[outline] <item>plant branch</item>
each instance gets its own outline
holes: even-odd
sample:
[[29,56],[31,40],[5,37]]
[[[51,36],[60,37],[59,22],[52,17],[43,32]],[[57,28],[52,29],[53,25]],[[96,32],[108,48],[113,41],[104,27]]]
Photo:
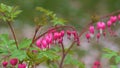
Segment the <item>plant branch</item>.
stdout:
[[46,34],[50,31],[61,28],[72,28],[70,29],[75,30],[75,28],[71,26],[58,26],[54,27],[48,30],[34,39],[33,43],[38,39]]
[[7,21],[8,24],[12,33],[13,37],[14,38],[17,49],[18,49],[18,44],[15,33],[10,21]]
[[[73,41],[69,48],[67,50],[62,57],[59,67],[60,68],[62,68],[62,65],[65,58],[68,53],[73,46],[74,46],[75,42],[76,41]],[[87,31],[89,26],[95,23],[91,21],[90,22],[84,29],[83,27],[83,29],[79,35],[80,38],[82,35],[83,34]],[[103,19],[110,16],[115,14],[120,13],[120,10],[113,12],[104,16],[101,16],[100,19]]]
[[[69,48],[68,48],[62,57],[59,67],[60,68],[62,68],[64,60],[66,56],[72,47],[74,46],[75,42],[76,41],[73,41]],[[84,32],[85,33],[90,25],[93,23],[91,21],[87,26],[86,28],[85,26],[79,35],[80,38]]]
[[30,45],[31,48],[32,46],[32,45],[34,42],[36,36],[41,26],[39,25],[38,25],[35,30],[34,35],[32,41]]
[[118,11],[115,11],[111,13],[100,17],[100,19],[103,19],[116,14],[120,13],[120,10],[116,10]]
[[59,68],[62,68],[63,63],[65,56],[65,51],[63,43],[61,44],[62,50],[62,55],[63,59],[62,57],[61,61],[59,65]]

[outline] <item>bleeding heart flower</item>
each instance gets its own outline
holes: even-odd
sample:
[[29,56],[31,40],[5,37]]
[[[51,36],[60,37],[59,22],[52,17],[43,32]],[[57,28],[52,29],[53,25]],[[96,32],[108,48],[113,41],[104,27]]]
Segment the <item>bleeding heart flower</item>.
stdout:
[[65,32],[63,30],[60,32],[62,37],[64,36]]
[[18,59],[17,58],[14,58],[10,59],[10,63],[13,67],[14,66],[18,63]]
[[46,40],[44,38],[41,43],[41,45],[43,49],[47,48],[48,45]]
[[26,64],[18,64],[18,68],[26,68]]
[[89,40],[91,37],[89,33],[88,33],[85,35],[89,43]]
[[3,67],[7,67],[8,63],[7,61],[3,61],[2,64]]
[[37,47],[39,47],[40,49],[41,45],[41,40],[43,39],[39,38],[36,42]]
[[106,26],[104,22],[98,22],[97,24],[97,28],[100,32],[101,35],[104,29],[105,31]]
[[90,26],[89,28],[89,32],[92,34],[94,34],[95,28],[94,30],[94,26]]
[[114,23],[117,21],[117,16],[111,16],[110,19],[111,22]]
[[57,40],[59,38],[59,34],[60,33],[56,32],[54,34],[54,40]]
[[100,37],[100,33],[97,34],[97,39],[101,38]]
[[111,27],[112,23],[111,21],[108,21],[107,24],[108,27]]

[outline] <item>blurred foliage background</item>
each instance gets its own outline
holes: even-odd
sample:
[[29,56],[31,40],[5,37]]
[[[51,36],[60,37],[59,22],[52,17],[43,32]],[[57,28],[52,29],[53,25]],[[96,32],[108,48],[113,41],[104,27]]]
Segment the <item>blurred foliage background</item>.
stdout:
[[62,17],[66,19],[70,24],[76,26],[76,27],[80,26],[79,27],[83,25],[90,20],[91,16],[95,14],[100,15],[104,15],[104,14],[112,12],[120,9],[119,4],[120,4],[120,0],[0,0],[0,3],[2,3],[13,6],[18,6],[23,12],[18,16],[17,21],[18,22],[20,22],[19,25],[22,24],[27,23],[31,23],[31,25],[33,24],[33,20],[36,15],[38,15],[40,14],[36,12],[35,8],[38,6],[40,6],[44,8],[52,11],[58,15],[60,17]]
[[[14,23],[15,28],[18,28],[19,30],[20,31],[16,31],[19,37],[19,35],[21,35],[20,29],[24,26],[22,25],[31,24],[29,25],[34,26],[34,17],[39,16],[40,14],[40,12],[38,12],[34,9],[39,6],[40,6],[51,11],[52,11],[58,15],[56,16],[63,18],[67,20],[69,24],[75,26],[79,31],[83,27],[91,20],[91,16],[95,14],[99,16],[103,16],[104,15],[120,9],[120,0],[0,0],[0,3],[3,3],[7,5],[14,6],[18,6],[22,11],[23,12],[19,15],[18,16],[15,22],[16,22],[18,23]],[[97,45],[95,46],[94,46],[89,49],[87,49],[88,53],[87,53],[88,55],[96,51],[91,51],[94,50],[92,49],[100,51],[102,48],[99,47],[102,47],[100,46],[96,46],[99,45],[95,43],[91,45]],[[23,30],[26,30],[22,33],[27,36],[31,36],[30,32],[29,30],[33,30],[29,28],[27,29],[23,28]],[[80,51],[80,49],[75,49],[78,55],[83,56],[86,52],[83,50]],[[111,41],[113,41],[117,44],[119,45],[120,36],[116,38],[113,38],[115,39]],[[0,27],[3,27],[7,25],[5,23],[1,23],[1,20],[0,22]],[[26,31],[28,31],[28,32],[27,34]],[[92,50],[90,51],[89,51],[90,49]],[[91,61],[90,63],[92,64]],[[30,35],[28,35],[29,33]],[[19,38],[21,38],[20,36]],[[110,40],[109,42],[111,42]],[[108,43],[107,45],[109,45]],[[100,48],[100,49],[100,50],[98,49]],[[86,61],[88,61],[87,59]]]

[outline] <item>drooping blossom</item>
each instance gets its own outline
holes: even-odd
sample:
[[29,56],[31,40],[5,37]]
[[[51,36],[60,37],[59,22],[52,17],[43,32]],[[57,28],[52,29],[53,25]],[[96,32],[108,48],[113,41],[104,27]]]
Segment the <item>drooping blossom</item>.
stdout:
[[86,36],[86,38],[88,41],[89,43],[89,40],[91,37],[89,33],[88,33],[84,36]]
[[117,21],[117,16],[111,16],[110,19],[111,22],[114,23]]
[[10,58],[10,63],[12,66],[16,66],[17,62],[18,64],[18,59],[16,58],[12,58],[11,60]]
[[8,62],[7,61],[3,61],[2,64],[2,66],[6,68],[8,64]]
[[94,26],[90,26],[89,28],[89,32],[92,34],[94,34],[95,29]]
[[18,68],[26,68],[26,64],[22,63],[23,64],[18,64]]
[[101,35],[104,29],[105,31],[106,26],[104,22],[98,22],[97,24],[97,28],[99,31]]

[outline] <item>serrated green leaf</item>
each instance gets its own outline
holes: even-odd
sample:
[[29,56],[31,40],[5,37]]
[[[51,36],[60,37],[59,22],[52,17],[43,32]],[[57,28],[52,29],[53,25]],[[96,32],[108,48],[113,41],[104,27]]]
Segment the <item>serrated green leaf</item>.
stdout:
[[2,3],[0,6],[1,18],[2,20],[6,22],[7,21],[13,21],[15,17],[16,19],[17,15],[21,13],[21,10],[19,10],[15,7],[9,6]]
[[47,16],[45,17],[50,19],[50,22],[52,22],[54,26],[57,25],[64,25],[65,23],[67,21],[61,18],[59,18],[55,15],[57,14],[55,14],[51,11],[45,9],[41,7],[38,7],[35,9],[40,10],[38,11],[45,13],[43,14]]
[[74,59],[71,55],[67,55],[65,59],[64,64],[71,64],[79,67],[80,68],[85,68],[85,65],[81,62],[76,59]]
[[117,55],[113,53],[111,54],[103,54],[103,57],[110,59],[115,56]]
[[13,19],[15,17],[23,11],[19,10],[16,10],[18,11],[15,11],[12,15]]
[[12,58],[17,57],[20,61],[24,60],[27,56],[26,52],[21,50],[15,50],[11,52],[11,56],[10,57]]
[[117,52],[114,51],[107,48],[104,48],[103,51],[107,53],[103,54],[103,57],[109,58],[109,59],[113,57],[117,56]]
[[19,45],[19,47],[20,49],[27,48],[29,47],[32,41],[31,39],[23,39]]
[[50,50],[46,50],[48,51],[41,51],[39,54],[39,58],[45,57],[50,60],[55,60],[59,58],[58,54],[57,56],[56,53]]
[[62,19],[58,18],[60,19],[57,18],[55,18],[50,22],[53,22],[55,27],[55,25],[66,25],[63,23],[67,22],[65,20],[61,18]]

